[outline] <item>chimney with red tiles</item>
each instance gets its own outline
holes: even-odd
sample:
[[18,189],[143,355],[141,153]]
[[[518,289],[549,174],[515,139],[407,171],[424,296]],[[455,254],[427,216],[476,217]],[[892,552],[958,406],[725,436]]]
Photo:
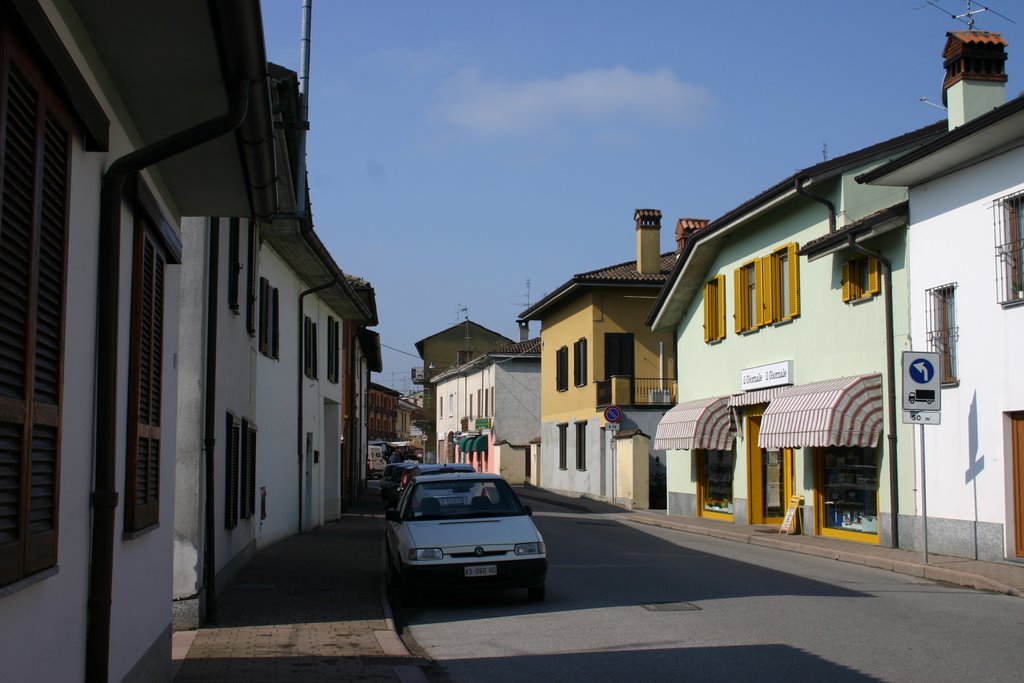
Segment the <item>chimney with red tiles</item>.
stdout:
[[1007,58],[1005,49],[1007,44],[1000,34],[986,31],[970,30],[947,33],[947,40],[943,53],[945,72],[943,84],[943,102],[948,108],[948,129],[951,130],[1005,103],[1005,85],[1007,77],[1003,66]]
[[676,247],[676,254],[680,253],[683,249],[687,240],[695,233],[707,225],[708,219],[684,218],[678,219],[675,231]]
[[658,209],[636,209],[634,216],[636,229],[637,271],[641,274],[657,274],[661,272],[660,246],[661,213]]

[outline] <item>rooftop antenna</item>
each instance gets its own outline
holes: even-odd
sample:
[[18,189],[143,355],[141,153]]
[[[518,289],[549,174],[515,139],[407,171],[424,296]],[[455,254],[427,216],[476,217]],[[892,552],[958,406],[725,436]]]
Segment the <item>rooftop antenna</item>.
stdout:
[[965,24],[969,30],[973,31],[975,24],[975,15],[985,12],[990,12],[1012,23],[1016,23],[1012,19],[986,6],[971,0],[966,0],[966,11],[959,14],[952,13],[939,5],[935,0],[926,0],[925,3],[914,9],[920,9],[926,6],[931,6],[940,11],[946,14],[951,18]]
[[530,307],[531,303],[531,282],[529,278],[527,278],[526,281],[525,306],[520,302],[513,302],[513,305],[521,306],[525,309]]
[[823,162],[828,160],[828,147],[827,142],[823,142],[822,151]]
[[460,321],[460,316],[464,316],[461,319],[464,320],[468,320],[468,307],[462,304],[457,304],[455,315],[457,324]]

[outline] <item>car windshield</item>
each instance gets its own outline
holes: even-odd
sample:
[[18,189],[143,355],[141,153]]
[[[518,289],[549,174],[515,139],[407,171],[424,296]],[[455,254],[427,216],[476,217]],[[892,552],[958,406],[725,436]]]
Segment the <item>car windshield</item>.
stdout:
[[441,481],[428,481],[417,481],[406,501],[402,519],[437,519],[494,517],[524,515],[526,511],[508,484],[503,479],[464,479]]

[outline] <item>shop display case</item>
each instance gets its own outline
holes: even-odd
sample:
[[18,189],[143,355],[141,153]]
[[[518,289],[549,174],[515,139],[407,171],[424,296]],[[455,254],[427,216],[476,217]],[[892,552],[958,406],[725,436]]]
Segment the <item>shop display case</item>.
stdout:
[[733,484],[735,463],[732,451],[708,451],[705,456],[704,465],[704,474],[703,507],[705,511],[732,514],[733,510]]
[[830,451],[825,453],[824,472],[824,484],[825,526],[834,529],[874,534],[878,532],[877,511],[878,472],[873,449],[849,448],[838,452]]

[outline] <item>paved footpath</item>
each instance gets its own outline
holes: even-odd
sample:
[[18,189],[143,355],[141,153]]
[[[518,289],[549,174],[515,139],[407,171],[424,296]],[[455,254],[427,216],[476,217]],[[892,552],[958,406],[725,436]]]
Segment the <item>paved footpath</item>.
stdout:
[[383,509],[375,490],[369,491],[350,512],[334,523],[276,543],[258,553],[219,597],[217,623],[195,631],[174,633],[172,663],[177,683],[255,681],[355,681],[416,683],[440,678],[430,661],[413,657],[397,635],[383,588],[382,555]]
[[[321,528],[282,541],[260,551],[219,598],[217,624],[194,631],[173,634],[173,663],[177,683],[256,681],[354,681],[414,683],[445,680],[444,671],[430,660],[412,656],[396,633],[384,589],[382,548],[383,508],[372,489],[346,516]],[[658,511],[630,511],[586,498],[568,498],[531,487],[522,487],[519,496],[590,513],[605,514],[618,519],[851,562],[948,583],[1024,597],[1024,562],[988,562],[930,554],[927,565],[921,553],[806,535],[780,535],[772,528],[728,524],[697,518],[670,516]]]

